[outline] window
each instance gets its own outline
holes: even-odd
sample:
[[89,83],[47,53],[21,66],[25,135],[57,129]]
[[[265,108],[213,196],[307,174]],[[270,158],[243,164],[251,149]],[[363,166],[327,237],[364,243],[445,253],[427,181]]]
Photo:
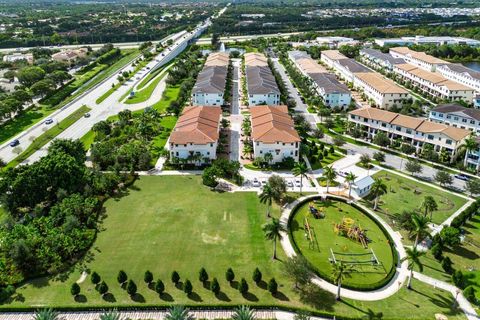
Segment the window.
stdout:
[[462,117],[462,122],[465,123],[467,122],[467,119],[463,118]]
[[401,127],[400,126],[396,126],[396,131],[401,131]]
[[452,140],[448,139],[446,140],[446,144],[451,145],[452,144]]
[[427,137],[429,140],[433,140],[434,138],[434,136],[429,134]]

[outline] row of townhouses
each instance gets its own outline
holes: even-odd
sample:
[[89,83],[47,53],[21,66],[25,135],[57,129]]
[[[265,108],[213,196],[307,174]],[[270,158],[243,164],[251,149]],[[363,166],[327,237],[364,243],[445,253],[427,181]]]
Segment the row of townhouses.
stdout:
[[419,35],[415,36],[410,36],[398,38],[389,38],[375,39],[374,42],[379,45],[382,46],[398,45],[405,46],[416,44],[423,44],[450,45],[454,44],[467,45],[476,47],[480,46],[480,41],[473,39],[461,37],[439,36],[424,36]]
[[393,81],[371,70],[354,60],[346,57],[337,50],[324,50],[321,55],[321,61],[334,70],[342,78],[346,81],[353,84],[354,87],[360,89],[367,97],[373,105],[383,109],[388,109],[395,105],[400,105],[410,98],[408,91],[399,86]]
[[289,58],[302,73],[311,80],[314,87],[326,106],[334,107],[347,108],[351,102],[351,95],[350,91],[346,85],[338,81],[335,75],[330,73],[313,59],[305,51],[290,51],[288,54]]
[[251,106],[264,104],[269,105],[280,105],[280,92],[275,79],[268,65],[267,59],[263,54],[257,53],[245,53],[244,58],[245,74],[247,87],[248,103]]
[[413,117],[375,108],[363,108],[349,112],[348,118],[350,122],[354,123],[356,127],[364,131],[369,139],[373,139],[377,133],[382,132],[386,134],[392,140],[400,140],[416,148],[418,153],[425,144],[429,144],[433,146],[435,151],[438,152],[445,150],[452,155],[456,154],[461,146],[467,138],[471,135],[471,131],[464,129],[420,118]]
[[227,74],[228,74],[229,60],[229,55],[224,52],[217,52],[209,54],[202,70],[198,75],[197,80],[192,91],[192,104],[195,106],[203,105],[204,106],[220,106],[224,104],[224,96]]

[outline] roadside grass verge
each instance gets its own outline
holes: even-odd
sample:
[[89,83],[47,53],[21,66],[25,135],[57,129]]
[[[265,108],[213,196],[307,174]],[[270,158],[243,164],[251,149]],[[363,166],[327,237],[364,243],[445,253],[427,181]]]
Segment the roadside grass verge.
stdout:
[[8,164],[5,168],[11,168],[16,166],[25,160],[48,143],[50,141],[81,118],[82,118],[85,113],[91,110],[90,108],[84,105],[71,114],[56,125],[55,125],[46,131],[41,135],[33,140],[33,142],[20,154],[16,158],[10,162]]
[[158,86],[160,82],[167,74],[167,72],[164,73],[158,76],[153,80],[151,82],[148,86],[141,90],[136,92],[134,96],[130,98],[130,97],[124,102],[127,104],[134,104],[144,102],[148,100],[151,96],[156,87]]

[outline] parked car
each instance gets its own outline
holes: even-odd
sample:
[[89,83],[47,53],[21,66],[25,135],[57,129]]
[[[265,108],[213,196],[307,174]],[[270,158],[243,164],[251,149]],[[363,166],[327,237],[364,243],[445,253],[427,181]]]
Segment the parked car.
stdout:
[[470,177],[464,174],[457,174],[456,173],[455,178],[465,181],[469,181],[470,179]]
[[53,119],[51,118],[47,118],[44,123],[47,125],[52,124],[53,123]]
[[292,181],[287,181],[287,187],[292,188],[294,187],[294,185]]
[[255,178],[252,183],[253,186],[256,187],[260,187],[261,185],[259,181],[257,181],[259,180]]
[[297,187],[301,187],[302,185],[302,184],[300,180],[295,180],[295,186]]
[[18,139],[14,139],[16,140],[11,141],[9,145],[11,146],[9,147],[14,147],[20,144],[19,140]]
[[87,112],[87,113],[84,114],[85,119],[86,118],[88,118],[92,115],[91,114]]

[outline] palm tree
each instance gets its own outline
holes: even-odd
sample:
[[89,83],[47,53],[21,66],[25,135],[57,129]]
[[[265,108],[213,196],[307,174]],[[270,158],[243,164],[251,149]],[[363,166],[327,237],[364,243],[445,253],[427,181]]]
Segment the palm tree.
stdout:
[[468,153],[471,151],[475,150],[478,146],[478,144],[474,136],[472,134],[471,136],[466,139],[465,138],[464,145],[466,151],[464,161],[464,167],[468,166],[467,165]]
[[414,248],[406,248],[406,254],[407,254],[403,259],[402,257],[401,262],[406,261],[408,261],[408,269],[410,270],[410,274],[407,287],[409,289],[411,289],[411,282],[413,275],[413,269],[416,265],[421,273],[423,270],[423,265],[419,258],[426,254],[426,252],[424,252],[418,251],[416,247],[412,247]]
[[302,162],[296,162],[292,170],[292,172],[294,175],[295,177],[300,176],[300,194],[302,193],[303,179],[303,177],[307,178],[308,169],[304,163]]
[[254,150],[253,151],[253,146],[249,143],[245,143],[243,149],[243,153],[244,155],[249,157],[250,159],[251,157],[251,156]]
[[421,206],[424,210],[424,217],[426,217],[430,212],[430,220],[432,219],[433,211],[437,210],[438,209],[438,205],[435,200],[432,196],[428,195],[429,196],[425,196]]
[[374,195],[375,199],[374,206],[373,210],[377,210],[378,202],[380,196],[386,193],[387,193],[387,187],[383,181],[379,178],[375,178],[374,181],[374,183],[372,184],[370,192]]
[[350,172],[346,175],[345,180],[349,186],[349,198],[351,198],[351,193],[352,185],[355,181],[357,178],[357,176],[351,172]]
[[276,247],[277,239],[281,239],[282,237],[282,232],[286,232],[286,227],[282,224],[281,224],[279,220],[275,218],[273,218],[270,222],[265,224],[262,228],[265,234],[265,239],[273,241],[273,254],[272,259],[276,259]]
[[260,202],[263,204],[267,204],[267,217],[270,217],[270,209],[272,204],[273,198],[274,200],[275,195],[274,191],[269,183],[267,183],[263,188],[261,193],[259,195]]
[[52,309],[43,309],[36,311],[36,312],[33,318],[35,320],[57,320],[59,315],[58,314],[57,312]]
[[183,306],[176,305],[167,310],[167,314],[166,314],[164,319],[167,320],[194,320],[193,316],[189,314],[189,310]]
[[251,307],[245,306],[241,306],[237,308],[236,308],[232,317],[233,320],[254,320],[256,319],[254,311],[249,308]]
[[336,177],[337,177],[337,174],[335,170],[332,166],[328,166],[330,167],[326,167],[323,172],[323,176],[325,177],[327,185],[327,193],[328,193],[330,185],[330,183],[334,182]]
[[270,165],[273,160],[273,155],[270,153],[266,153],[264,156],[264,160]]
[[353,271],[352,265],[348,265],[341,262],[337,262],[333,264],[332,275],[334,282],[338,285],[336,299],[339,300],[341,299],[340,294],[342,281],[347,278],[350,278]]
[[426,236],[428,233],[428,224],[430,220],[424,216],[420,216],[417,214],[413,214],[411,218],[414,225],[414,229],[412,230],[415,235],[415,242],[414,247],[416,247],[417,246],[420,239],[422,237]]
[[100,320],[121,320],[122,318],[120,314],[117,310],[111,310],[113,311],[108,311],[99,316]]

